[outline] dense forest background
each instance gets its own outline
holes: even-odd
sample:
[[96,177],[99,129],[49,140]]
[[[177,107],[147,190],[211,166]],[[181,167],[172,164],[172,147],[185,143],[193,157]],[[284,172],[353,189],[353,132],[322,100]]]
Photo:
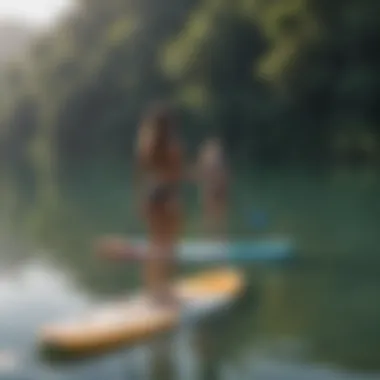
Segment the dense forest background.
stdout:
[[[379,104],[380,94],[380,23],[380,2],[373,0],[202,0],[77,0],[77,7],[52,29],[31,39],[26,27],[22,38],[3,33],[0,42],[0,53],[7,55],[11,45],[13,57],[19,57],[16,46],[22,45],[23,59],[1,60],[1,90],[0,113],[2,162],[14,167],[31,163],[40,170],[57,172],[95,160],[128,162],[138,121],[144,109],[151,100],[161,97],[172,99],[179,108],[183,123],[183,132],[191,149],[203,138],[211,133],[218,133],[225,141],[232,157],[257,164],[296,162],[315,164],[338,162],[377,161],[379,156],[380,118]],[[27,55],[23,44],[30,39]]]

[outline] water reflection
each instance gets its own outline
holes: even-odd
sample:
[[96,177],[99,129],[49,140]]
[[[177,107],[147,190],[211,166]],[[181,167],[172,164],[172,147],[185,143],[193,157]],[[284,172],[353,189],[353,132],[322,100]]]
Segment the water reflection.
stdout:
[[[33,261],[23,266],[16,276],[0,279],[0,378],[8,379],[24,377],[37,380],[45,378],[75,380],[98,380],[106,378],[110,380],[207,380],[296,379],[335,380],[378,379],[379,375],[357,374],[332,367],[315,364],[318,343],[330,336],[330,358],[337,347],[333,345],[353,328],[354,317],[347,312],[346,321],[341,318],[341,326],[332,324],[333,318],[331,313],[340,308],[347,311],[348,303],[343,300],[340,306],[325,307],[333,300],[334,294],[322,289],[323,297],[319,296],[315,284],[319,276],[315,274],[306,280],[301,274],[277,273],[263,276],[261,290],[265,295],[254,308],[252,299],[247,299],[239,306],[224,315],[195,326],[188,326],[170,335],[131,349],[118,351],[82,361],[53,364],[43,360],[37,355],[36,333],[41,325],[52,320],[87,311],[96,302],[78,286],[70,276],[56,270],[45,262]],[[295,295],[294,288],[300,285],[301,277],[305,296]],[[324,277],[323,284],[332,292],[331,279]],[[350,292],[356,297],[368,293],[368,289],[363,287],[363,293],[353,294],[353,284]],[[361,310],[369,302],[362,299]],[[311,314],[319,309],[319,313],[313,318]],[[373,314],[373,322],[377,322],[377,314]],[[363,316],[371,315],[367,309]],[[289,317],[284,314],[287,308]],[[302,325],[302,316],[306,320]],[[359,339],[351,335],[350,339]],[[360,353],[356,352],[356,357],[360,357]]]
[[[294,174],[290,176],[265,174],[251,182],[244,176],[244,190],[237,188],[231,226],[236,235],[257,233],[243,219],[241,210],[251,204],[265,210],[271,220],[271,232],[290,234],[300,242],[302,256],[310,264],[288,269],[267,269],[244,265],[246,275],[255,292],[240,307],[230,311],[226,316],[131,350],[123,350],[83,361],[54,365],[43,360],[38,356],[35,344],[35,333],[43,323],[86,310],[110,295],[120,295],[136,287],[139,282],[139,268],[109,264],[94,258],[89,246],[92,238],[102,233],[134,231],[135,219],[129,213],[124,186],[101,182],[103,187],[91,185],[92,191],[81,182],[83,196],[79,197],[74,186],[59,208],[35,210],[43,222],[43,230],[52,249],[42,255],[38,252],[21,252],[25,247],[13,244],[21,241],[22,229],[14,231],[14,242],[10,241],[13,251],[1,244],[10,258],[17,249],[19,258],[11,275],[3,272],[0,281],[0,379],[27,377],[31,379],[98,380],[102,379],[193,380],[268,380],[285,379],[340,380],[379,379],[380,354],[380,284],[378,269],[380,241],[378,231],[380,212],[378,197],[379,181],[370,173],[353,175],[349,173],[312,179]],[[372,376],[360,373],[365,370],[375,372]],[[45,239],[37,239],[39,245],[44,246]],[[187,272],[203,268],[182,268]],[[26,262],[25,257],[37,259]],[[51,220],[58,220],[59,227]],[[244,192],[248,197],[238,196]]]

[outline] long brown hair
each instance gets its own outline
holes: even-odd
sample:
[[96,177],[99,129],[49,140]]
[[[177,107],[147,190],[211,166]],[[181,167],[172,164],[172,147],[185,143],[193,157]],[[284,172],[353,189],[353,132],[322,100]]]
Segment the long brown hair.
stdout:
[[170,152],[171,142],[173,142],[175,122],[174,112],[168,104],[160,103],[153,105],[148,111],[140,126],[140,143],[138,148],[140,157],[145,165],[150,168],[165,165],[170,159]]

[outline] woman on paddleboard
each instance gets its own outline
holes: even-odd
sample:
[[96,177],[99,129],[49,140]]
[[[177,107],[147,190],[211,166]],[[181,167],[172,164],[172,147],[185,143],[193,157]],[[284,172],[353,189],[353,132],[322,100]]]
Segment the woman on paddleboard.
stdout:
[[180,185],[182,178],[182,149],[181,142],[176,129],[176,122],[172,110],[166,105],[161,104],[153,106],[142,121],[138,131],[136,168],[138,176],[139,194],[143,194],[142,205],[142,214],[148,227],[150,241],[147,258],[144,262],[144,280],[149,292],[155,300],[166,304],[176,301],[169,290],[169,282],[173,273],[175,256],[175,249],[180,235],[182,224],[182,214],[180,196]]
[[199,151],[197,169],[197,175],[200,187],[200,192],[202,204],[202,208],[204,212],[204,227],[206,232],[218,235],[223,238],[226,232],[226,217],[228,202],[228,190],[229,180],[226,160],[221,141],[217,138],[212,138],[205,141],[201,146]]

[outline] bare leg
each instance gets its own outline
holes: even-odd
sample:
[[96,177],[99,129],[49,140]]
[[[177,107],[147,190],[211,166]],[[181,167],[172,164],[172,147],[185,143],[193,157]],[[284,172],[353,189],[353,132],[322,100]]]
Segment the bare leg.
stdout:
[[165,203],[156,205],[149,210],[148,217],[148,227],[150,231],[150,239],[151,241],[147,258],[144,278],[149,292],[154,301],[163,305],[177,305],[177,301],[175,296],[172,292],[172,279],[175,269],[175,255],[177,247],[178,238],[181,231],[181,220],[182,212],[180,203],[178,197],[173,197]]
[[174,307],[178,305],[178,300],[176,296],[173,291],[172,284],[173,277],[175,270],[175,248],[172,243],[168,244],[163,244],[157,249],[156,247],[156,255],[160,257],[160,259],[156,261],[156,269],[158,273],[159,277],[159,282],[153,290],[153,296],[158,302],[164,306],[174,306]]
[[220,200],[216,200],[211,197],[205,201],[205,214],[203,222],[204,231],[208,234],[218,239],[225,239],[227,231],[226,228],[226,223],[225,202]]
[[151,243],[144,264],[144,277],[147,290],[154,302],[156,302],[164,306],[178,306],[178,301],[176,295],[173,293],[172,282],[176,267],[176,254],[177,244],[173,243],[172,239],[157,239]]

